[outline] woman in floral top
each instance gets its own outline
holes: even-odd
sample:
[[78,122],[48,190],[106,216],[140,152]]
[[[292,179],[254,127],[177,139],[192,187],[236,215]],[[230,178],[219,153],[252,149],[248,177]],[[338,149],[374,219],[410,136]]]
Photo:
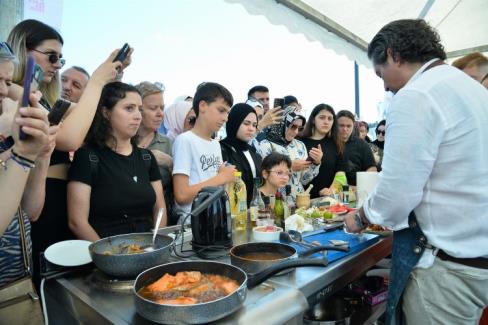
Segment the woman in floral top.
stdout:
[[[323,154],[320,145],[308,151],[304,143],[296,139],[297,134],[302,130],[305,123],[304,117],[292,112],[286,115],[283,122],[268,129],[266,133],[266,138],[260,142],[256,149],[263,159],[274,151],[288,156],[292,162],[292,174],[289,183],[292,187],[292,196],[295,197],[297,193],[304,191],[304,185],[308,184],[318,175],[321,161]],[[279,190],[284,191],[284,189]]]

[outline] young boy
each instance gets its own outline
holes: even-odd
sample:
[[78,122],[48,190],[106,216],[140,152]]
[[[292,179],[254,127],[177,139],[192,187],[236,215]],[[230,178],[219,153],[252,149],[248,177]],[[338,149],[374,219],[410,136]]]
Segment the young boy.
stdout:
[[[220,129],[226,121],[233,102],[233,98],[230,92],[220,84],[208,82],[200,85],[197,89],[193,102],[193,107],[197,118],[193,129],[178,136],[175,140],[173,147],[174,166],[173,171],[173,185],[175,201],[180,214],[180,223],[191,210],[191,205],[193,200],[203,187],[224,185],[234,180],[235,166],[226,164],[222,161],[221,149],[218,141],[212,139],[212,135]],[[190,217],[185,221],[190,223]]]

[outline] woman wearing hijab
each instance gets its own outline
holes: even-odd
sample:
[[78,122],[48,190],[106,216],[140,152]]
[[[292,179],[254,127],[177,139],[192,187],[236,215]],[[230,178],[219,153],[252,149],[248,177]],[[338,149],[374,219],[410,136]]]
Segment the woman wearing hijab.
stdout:
[[254,148],[249,143],[256,135],[258,119],[255,110],[248,104],[241,103],[233,106],[229,114],[226,124],[226,132],[227,136],[220,142],[223,160],[235,166],[238,171],[242,172],[242,178],[246,186],[248,207],[252,199],[254,182],[253,184],[253,179],[260,176],[261,157],[256,152]]
[[177,136],[182,133],[193,128],[196,118],[195,112],[192,109],[192,97],[188,96],[185,98],[179,97],[174,103],[165,108],[164,113],[164,125],[167,131],[166,136],[174,141]]
[[265,139],[259,142],[259,146],[257,148],[257,152],[264,158],[273,152],[277,152],[288,156],[292,162],[292,174],[289,183],[292,188],[292,196],[295,197],[297,193],[304,192],[304,185],[308,184],[318,175],[323,154],[320,144],[312,148],[308,151],[304,143],[296,138],[299,132],[302,131],[306,121],[304,117],[292,112],[286,115],[281,123],[269,127],[266,131]]

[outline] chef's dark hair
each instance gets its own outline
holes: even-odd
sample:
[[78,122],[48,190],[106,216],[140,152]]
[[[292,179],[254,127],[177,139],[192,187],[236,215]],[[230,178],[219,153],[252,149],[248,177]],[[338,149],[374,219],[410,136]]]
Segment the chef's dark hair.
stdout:
[[387,60],[387,50],[391,49],[391,54],[394,59],[414,63],[424,63],[432,59],[437,58],[444,60],[446,59],[446,54],[443,46],[440,42],[440,38],[437,32],[431,26],[421,19],[404,19],[391,22],[384,26],[373,38],[368,47],[368,58],[375,64],[384,64]]

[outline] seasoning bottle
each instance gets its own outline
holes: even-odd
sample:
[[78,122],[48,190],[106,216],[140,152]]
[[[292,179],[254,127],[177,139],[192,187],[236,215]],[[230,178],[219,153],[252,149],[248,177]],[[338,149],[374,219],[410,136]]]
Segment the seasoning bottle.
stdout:
[[257,226],[262,226],[273,225],[274,221],[271,214],[271,210],[269,204],[269,197],[265,196],[262,197],[264,203],[263,207],[258,209],[258,213],[256,223]]
[[285,210],[284,203],[282,198],[282,194],[280,192],[276,192],[275,197],[274,213],[275,215],[275,223],[278,227],[282,227],[284,230],[284,216]]
[[265,208],[265,205],[261,195],[261,193],[259,189],[260,185],[260,179],[258,178],[254,178],[254,181],[253,196],[251,201],[249,210],[250,214],[250,220],[252,227],[255,227],[257,224],[258,211]]
[[246,230],[247,218],[247,195],[245,183],[243,181],[241,176],[241,172],[238,171],[234,173],[235,178],[234,182],[230,183],[228,192],[229,196],[231,215],[233,222],[234,230],[240,231],[241,230]]
[[296,209],[295,203],[291,194],[291,185],[286,185],[285,189],[286,195],[284,200],[285,206],[285,214],[284,216],[285,220],[290,216],[294,214],[295,212],[295,207]]

